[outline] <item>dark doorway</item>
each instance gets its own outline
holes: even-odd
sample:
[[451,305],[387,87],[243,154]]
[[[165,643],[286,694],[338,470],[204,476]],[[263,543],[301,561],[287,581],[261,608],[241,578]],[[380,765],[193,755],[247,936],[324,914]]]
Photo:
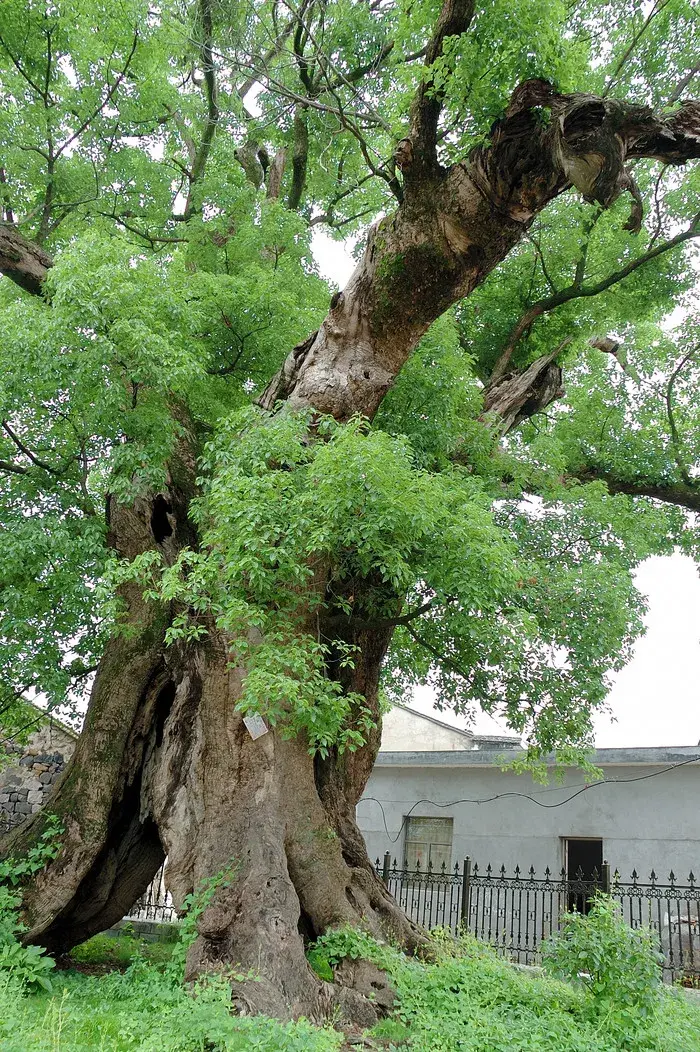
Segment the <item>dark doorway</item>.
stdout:
[[564,843],[565,867],[567,879],[570,885],[568,900],[568,909],[577,911],[585,915],[590,907],[590,900],[596,887],[602,887],[603,859],[603,843],[601,839],[589,839],[565,838]]

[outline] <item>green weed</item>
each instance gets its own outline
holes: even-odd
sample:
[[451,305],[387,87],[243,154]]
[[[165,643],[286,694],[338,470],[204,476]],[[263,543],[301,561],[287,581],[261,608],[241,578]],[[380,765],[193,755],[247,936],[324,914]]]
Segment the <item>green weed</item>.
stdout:
[[50,860],[56,857],[60,848],[59,837],[63,830],[57,817],[49,814],[46,819],[45,828],[37,843],[22,858],[8,857],[0,862],[0,976],[22,988],[51,990],[50,973],[56,964],[39,946],[21,946],[19,938],[25,926],[19,919],[21,896],[19,889],[24,881],[42,870]]
[[[330,972],[345,957],[371,959],[387,970],[397,991],[396,1011],[374,1028],[370,1036],[390,1050],[410,1052],[622,1052],[700,1052],[700,1008],[686,1001],[681,993],[654,987],[654,1010],[635,1018],[630,1014],[622,1031],[611,1006],[608,1013],[592,1008],[592,991],[582,982],[571,983],[515,969],[488,947],[467,936],[454,940],[444,932],[433,939],[433,953],[430,962],[411,959],[364,933],[345,928],[321,937],[314,949]],[[318,1028],[303,1020],[285,1024],[261,1017],[238,1017],[232,1014],[230,988],[225,976],[215,977],[186,989],[174,967],[164,968],[139,956],[122,972],[89,977],[73,972],[59,973],[55,993],[31,992],[12,974],[0,972],[0,1049],[4,1052],[340,1052],[343,1036],[331,1028]],[[115,940],[99,937],[82,948],[91,961],[104,960],[105,943],[140,944],[128,935]]]

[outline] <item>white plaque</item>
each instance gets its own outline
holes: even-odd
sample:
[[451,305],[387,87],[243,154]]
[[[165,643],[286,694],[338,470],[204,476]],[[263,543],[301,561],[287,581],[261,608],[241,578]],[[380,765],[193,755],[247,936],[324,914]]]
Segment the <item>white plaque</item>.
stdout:
[[243,721],[252,739],[255,740],[262,736],[268,732],[268,728],[263,718],[259,715],[254,715],[250,716],[244,717]]

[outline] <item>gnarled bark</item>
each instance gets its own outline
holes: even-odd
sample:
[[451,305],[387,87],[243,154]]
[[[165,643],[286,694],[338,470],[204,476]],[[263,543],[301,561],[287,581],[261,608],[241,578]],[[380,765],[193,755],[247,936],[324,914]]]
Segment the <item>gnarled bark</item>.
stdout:
[[[281,1017],[304,1015],[320,1019],[336,1008],[355,1020],[370,1024],[376,1016],[367,999],[354,991],[323,983],[306,964],[303,941],[341,924],[363,925],[378,936],[392,936],[411,949],[424,943],[424,935],[400,910],[373,869],[353,813],[373,765],[380,739],[379,726],[359,753],[314,760],[304,738],[289,739],[275,728],[254,742],[237,710],[246,671],[235,664],[231,642],[211,623],[204,641],[166,648],[163,640],[174,611],[144,601],[139,588],[130,584],[123,592],[129,631],[110,642],[98,671],[84,728],[74,756],[48,806],[66,827],[59,855],[26,890],[24,903],[28,939],[60,953],[120,919],[144,889],[167,854],[167,882],[178,907],[193,890],[232,867],[233,880],[219,884],[198,922],[198,936],[188,955],[187,976],[229,968],[255,976],[251,981],[231,979],[236,1004],[244,1011],[261,1011]],[[173,458],[172,479],[166,492],[114,509],[111,518],[112,544],[128,559],[155,548],[171,563],[185,544],[198,544],[187,514],[195,468],[190,436],[183,437]],[[350,635],[362,651],[354,669],[344,671],[346,690],[361,691],[369,708],[378,715],[378,679],[390,632],[386,629],[379,639],[365,633]],[[4,844],[4,853],[24,853],[43,830],[39,814]]]
[[[36,941],[52,950],[64,950],[117,922],[147,886],[164,858],[162,843],[152,816],[142,806],[143,773],[173,701],[174,686],[166,662],[165,632],[173,613],[167,608],[145,601],[140,587],[129,583],[120,590],[125,613],[123,631],[108,643],[98,669],[84,726],[74,755],[49,802],[48,810],[58,815],[64,825],[61,852],[55,863],[47,867],[27,890],[24,902],[29,941]],[[191,436],[185,434],[173,455],[168,490],[149,499],[140,496],[129,506],[111,503],[109,528],[112,548],[122,557],[131,560],[149,549],[159,549],[166,563],[174,561],[180,549],[194,539],[186,512],[193,493],[194,465]],[[11,834],[2,847],[2,855],[22,855],[42,831],[43,817],[41,812]]]
[[[253,741],[235,707],[243,685],[244,670],[231,665],[229,643],[213,626],[205,643],[170,655],[170,669],[177,682],[173,705],[164,725],[162,739],[146,766],[143,795],[157,825],[168,857],[167,882],[177,904],[196,886],[232,866],[232,882],[218,887],[198,923],[199,936],[188,954],[187,976],[232,966],[256,974],[257,982],[233,981],[235,998],[241,1006],[281,1016],[305,1014],[318,1018],[335,998],[306,965],[301,934],[310,939],[342,923],[363,924],[379,936],[391,933],[410,947],[419,944],[423,937],[398,908],[373,870],[344,792],[342,807],[323,790],[327,784],[353,781],[343,759],[335,758],[339,774],[320,781],[315,775],[315,763],[303,738],[286,739],[277,728]],[[365,780],[354,778],[354,792],[360,794]],[[379,664],[371,672],[375,696]]]
[[[700,103],[686,102],[672,117],[657,118],[650,109],[592,96],[556,94],[548,83],[538,80],[522,83],[512,95],[505,117],[494,125],[489,145],[474,149],[468,159],[447,169],[425,157],[424,122],[399,144],[397,159],[405,179],[404,200],[396,212],[372,227],[364,256],[343,292],[334,298],[329,313],[318,332],[293,350],[260,401],[269,410],[281,399],[295,408],[311,407],[345,421],[358,412],[371,418],[410,354],[435,319],[456,302],[468,296],[511,251],[546,205],[573,184],[588,199],[608,207],[627,186],[626,161],[635,157],[654,157],[676,165],[700,156]],[[547,124],[539,116],[544,107],[552,116]]]
[[0,272],[27,291],[40,296],[49,269],[53,264],[52,258],[42,248],[28,240],[12,224],[0,223]]

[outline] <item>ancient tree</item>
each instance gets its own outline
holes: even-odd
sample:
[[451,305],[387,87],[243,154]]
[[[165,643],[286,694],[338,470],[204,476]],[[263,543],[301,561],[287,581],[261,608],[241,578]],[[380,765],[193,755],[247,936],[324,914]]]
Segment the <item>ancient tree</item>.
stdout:
[[[335,925],[358,922],[416,949],[424,938],[395,905],[374,872],[353,816],[379,747],[382,699],[430,678],[446,705],[499,712],[528,740],[533,761],[543,749],[580,755],[590,741],[590,713],[604,701],[606,673],[624,663],[641,625],[631,571],[648,554],[693,547],[692,515],[700,506],[694,447],[698,333],[691,296],[694,240],[700,233],[700,192],[691,161],[700,156],[700,104],[692,101],[694,13],[682,2],[656,6],[643,19],[634,5],[524,4],[516,26],[507,10],[448,0],[441,7],[368,3],[167,4],[156,13],[134,0],[109,19],[87,0],[37,9],[13,0],[0,13],[3,92],[0,243],[2,354],[0,457],[3,712],[32,690],[61,705],[90,698],[77,752],[49,806],[65,825],[61,853],[24,893],[28,938],[59,951],[120,919],[168,855],[168,882],[176,900],[223,871],[187,961],[189,975],[234,964],[256,972],[260,981],[234,983],[237,1002],[274,1014],[318,1014],[339,999],[351,1013],[359,995],[321,983],[306,965],[303,943]],[[358,264],[345,288],[332,294],[314,271],[309,238],[318,229],[360,237]],[[22,852],[43,829],[39,813],[2,848]],[[269,732],[254,739],[242,720],[261,715]]]

